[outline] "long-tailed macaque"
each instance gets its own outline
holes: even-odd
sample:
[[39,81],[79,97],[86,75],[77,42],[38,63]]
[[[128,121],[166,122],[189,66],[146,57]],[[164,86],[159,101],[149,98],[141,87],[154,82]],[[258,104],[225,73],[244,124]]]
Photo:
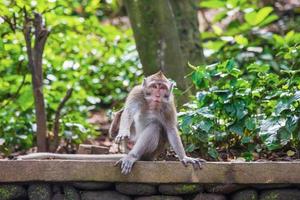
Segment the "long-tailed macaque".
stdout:
[[120,159],[116,164],[121,166],[121,171],[124,175],[130,173],[134,162],[138,160],[151,160],[155,159],[157,155],[163,151],[168,141],[182,163],[186,165],[190,163],[197,167],[201,168],[201,164],[206,161],[201,159],[197,159],[186,156],[182,142],[178,133],[177,126],[176,107],[175,109],[174,98],[172,93],[173,83],[168,80],[160,70],[159,72],[144,79],[144,84],[134,87],[128,95],[123,111],[119,111],[113,121],[110,130],[110,134],[114,137],[115,135],[115,142],[118,143],[127,138],[131,140],[135,143],[127,155]]

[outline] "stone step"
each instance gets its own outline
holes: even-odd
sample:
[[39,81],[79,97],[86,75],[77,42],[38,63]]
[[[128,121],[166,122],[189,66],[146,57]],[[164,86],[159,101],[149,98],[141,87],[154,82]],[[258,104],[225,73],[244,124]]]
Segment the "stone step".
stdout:
[[173,161],[139,161],[134,165],[132,173],[128,175],[122,175],[119,167],[114,165],[116,161],[108,160],[57,160],[0,160],[0,182],[17,182],[40,181],[62,182],[71,181],[87,181],[120,182],[151,183],[228,183],[247,184],[296,183],[300,184],[300,162],[249,162],[245,163],[223,162],[207,162],[201,170],[195,169],[191,166],[185,167],[179,162]]

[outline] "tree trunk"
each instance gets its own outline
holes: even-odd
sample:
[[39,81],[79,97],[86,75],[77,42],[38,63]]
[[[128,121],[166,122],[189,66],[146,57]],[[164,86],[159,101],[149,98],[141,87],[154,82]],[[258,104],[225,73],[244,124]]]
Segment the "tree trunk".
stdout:
[[33,25],[35,31],[34,33],[35,39],[34,43],[34,47],[32,48],[31,42],[33,34],[31,33],[32,25],[32,21],[28,16],[26,10],[24,10],[25,17],[24,24],[24,35],[26,43],[27,52],[29,63],[29,67],[31,71],[32,77],[33,90],[35,105],[35,110],[37,130],[37,146],[39,152],[43,152],[47,151],[47,125],[45,105],[44,101],[43,88],[43,78],[42,61],[42,57],[45,44],[49,34],[49,31],[43,27],[42,16],[36,13],[34,16]]
[[[188,74],[187,63],[190,62],[196,65],[203,63],[203,56],[197,19],[197,14],[192,0],[150,0],[125,0],[124,2],[130,19],[133,30],[138,52],[142,63],[145,75],[149,75],[154,73],[161,69],[169,77],[176,81],[178,88],[184,92],[187,88],[187,82],[184,76]],[[189,95],[183,95],[186,97]]]
[[[205,64],[204,58],[201,38],[200,36],[198,19],[197,10],[197,5],[199,2],[199,0],[170,0],[175,17],[178,29],[178,33],[180,38],[181,45],[181,49],[186,60],[193,65]],[[190,68],[187,69],[190,70]]]

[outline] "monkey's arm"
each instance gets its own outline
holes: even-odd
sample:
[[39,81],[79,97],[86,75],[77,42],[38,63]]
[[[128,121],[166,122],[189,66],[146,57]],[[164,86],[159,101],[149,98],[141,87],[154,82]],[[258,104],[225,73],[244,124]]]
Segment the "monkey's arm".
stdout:
[[194,167],[198,167],[201,168],[201,164],[206,161],[202,159],[199,159],[193,158],[186,156],[186,155],[181,139],[178,133],[177,127],[167,128],[167,136],[170,144],[175,152],[178,156],[180,161],[186,166],[189,163],[193,164]]
[[181,161],[184,157],[186,157],[186,153],[185,153],[183,145],[181,139],[179,135],[176,127],[172,127],[167,129],[167,134],[168,140],[173,149]]
[[125,105],[125,107],[121,115],[120,122],[119,130],[117,135],[115,139],[116,143],[118,143],[122,140],[130,137],[130,128],[132,124],[134,119],[133,116],[134,115],[133,110],[129,107]]
[[130,129],[132,124],[134,120],[134,115],[139,112],[140,108],[140,104],[143,98],[143,95],[141,86],[138,86],[134,87],[127,97],[123,112],[121,116],[120,123],[118,134],[115,139],[116,143],[118,143],[122,140],[130,137]]

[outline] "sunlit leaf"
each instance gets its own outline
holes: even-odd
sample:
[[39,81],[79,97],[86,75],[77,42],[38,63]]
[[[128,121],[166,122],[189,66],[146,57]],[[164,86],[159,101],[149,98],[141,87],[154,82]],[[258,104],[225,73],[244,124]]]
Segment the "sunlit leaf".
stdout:
[[204,0],[206,1],[201,1],[200,3],[200,7],[207,8],[224,8],[226,6],[226,2],[219,0]]
[[287,153],[288,156],[291,157],[295,155],[295,152],[291,150],[288,150]]
[[265,7],[263,8],[262,8],[258,11],[256,15],[254,24],[256,25],[260,23],[264,20],[265,20],[268,15],[273,11],[273,8],[271,7]]
[[235,41],[239,44],[243,46],[247,46],[248,44],[248,39],[241,35],[237,35],[239,36],[235,36]]
[[33,106],[34,101],[33,97],[33,93],[32,88],[28,86],[28,87],[23,88],[21,91],[21,93],[17,100],[18,105],[22,108],[23,111],[28,110],[26,109],[33,108],[31,109],[35,108]]

